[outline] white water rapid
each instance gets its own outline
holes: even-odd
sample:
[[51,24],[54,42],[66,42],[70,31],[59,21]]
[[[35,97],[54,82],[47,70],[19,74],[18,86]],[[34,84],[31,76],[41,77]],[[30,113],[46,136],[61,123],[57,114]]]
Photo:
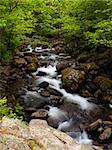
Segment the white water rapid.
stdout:
[[[44,81],[48,83],[50,88],[55,90],[61,94],[63,99],[67,102],[70,103],[77,104],[78,109],[82,110],[82,111],[86,110],[87,111],[91,110],[94,108],[94,104],[88,101],[89,99],[90,98],[85,98],[79,95],[74,93],[74,94],[69,93],[64,89],[62,87],[61,75],[57,73],[56,65],[57,65],[59,58],[61,62],[61,59],[69,59],[72,57],[65,55],[67,56],[63,56],[66,54],[62,54],[58,55],[52,54],[52,50],[50,49],[42,49],[42,47],[37,47],[34,49],[32,49],[31,45],[28,45],[29,52],[36,51],[39,55],[38,57],[40,61],[48,61],[48,59],[51,63],[49,65],[45,66],[44,65],[39,67],[36,72],[32,73],[36,78],[35,82],[35,86],[38,87],[39,85],[40,84],[44,82]],[[68,112],[65,111],[57,107],[48,105],[50,106],[47,107],[49,107],[48,116],[56,120],[58,120],[58,130],[60,130],[66,132],[72,137],[76,139],[79,143],[84,144],[92,144],[92,140],[88,138],[88,136],[85,130],[82,131],[84,132],[67,132],[72,128],[70,127],[75,126],[75,123],[73,118],[68,116]],[[34,91],[31,91],[27,90],[26,93],[26,100],[29,95],[34,96],[41,99],[48,99],[39,95],[39,89],[38,92]],[[39,72],[46,73],[42,76],[39,76]],[[44,52],[44,56],[43,54]]]

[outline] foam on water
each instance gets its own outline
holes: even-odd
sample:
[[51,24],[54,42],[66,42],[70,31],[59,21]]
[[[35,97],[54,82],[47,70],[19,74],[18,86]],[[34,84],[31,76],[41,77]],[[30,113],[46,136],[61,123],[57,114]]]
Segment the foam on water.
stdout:
[[63,96],[65,99],[67,101],[78,104],[81,108],[81,109],[85,109],[90,110],[93,108],[93,104],[87,101],[89,99],[80,96],[76,94],[67,93],[64,89],[60,89],[60,87],[56,87],[54,84],[54,86],[50,85],[51,88],[55,89],[63,94]]
[[46,60],[46,57],[41,55],[40,57],[37,57],[44,60],[45,58]]
[[55,54],[51,54],[53,55],[49,56],[49,59],[54,60],[56,60],[56,55]]
[[112,104],[109,104],[109,106],[112,110]]
[[30,52],[30,54],[33,50],[33,49],[30,44],[29,46],[28,44],[27,48],[30,50],[26,52]]
[[60,120],[67,119],[68,119],[67,114],[67,113],[60,109],[56,107],[49,106],[49,109],[48,116],[56,119],[62,121]]
[[67,132],[68,135],[75,139],[76,139],[81,136],[81,132],[80,131],[76,132],[78,131],[74,132]]
[[52,77],[55,77],[57,74],[56,70],[56,66],[55,65],[53,66],[49,65],[48,67],[43,66],[43,67],[38,68],[37,72],[38,71],[45,72],[46,74]]
[[58,88],[60,87],[61,81],[58,79],[53,79],[47,76],[43,77],[41,77],[37,80],[37,84],[39,84],[45,81],[49,83],[50,85],[54,87],[54,86]]
[[36,47],[35,50],[35,52],[38,52],[42,50],[42,49],[41,45],[40,47]]
[[64,131],[68,131],[66,130],[70,129],[70,127],[71,127],[73,123],[73,119],[71,118],[70,120],[62,122],[59,123],[58,129]]
[[49,51],[51,50],[47,48],[48,49],[42,49],[41,45],[40,47],[37,47],[35,48],[35,52],[40,52],[38,53],[42,52]]
[[76,139],[80,144],[88,144],[92,145],[92,140],[88,138],[88,136],[85,130],[84,129],[80,136]]

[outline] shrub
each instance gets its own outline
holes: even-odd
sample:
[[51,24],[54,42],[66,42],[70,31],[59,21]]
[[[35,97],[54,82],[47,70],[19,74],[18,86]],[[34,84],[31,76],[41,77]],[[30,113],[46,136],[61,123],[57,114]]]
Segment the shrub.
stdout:
[[4,96],[4,98],[0,99],[0,117],[6,116],[12,118],[16,119],[17,118],[23,120],[24,113],[22,105],[21,107],[19,103],[17,103],[14,109],[7,106],[7,100]]

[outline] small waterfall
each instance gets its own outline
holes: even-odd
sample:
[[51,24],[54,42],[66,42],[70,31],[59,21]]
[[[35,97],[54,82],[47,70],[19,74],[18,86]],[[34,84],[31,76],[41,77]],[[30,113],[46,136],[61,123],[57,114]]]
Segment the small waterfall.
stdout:
[[45,73],[51,77],[55,77],[57,74],[56,70],[56,66],[52,66],[50,65],[47,67],[42,67],[38,68],[37,72],[38,71],[39,72],[40,71]]
[[73,124],[73,119],[71,118],[70,120],[62,122],[59,123],[58,129],[62,131],[66,132],[70,129]]
[[49,109],[48,116],[56,119],[60,121],[60,122],[64,120],[68,120],[67,113],[60,109],[56,107],[49,106]]
[[67,93],[65,90],[66,89],[61,89],[58,87],[51,85],[50,86],[50,87],[55,89],[63,94],[63,96],[65,99],[67,101],[77,104],[82,108],[80,109],[85,109],[89,110],[93,109],[93,104],[87,101],[89,99],[80,96],[76,94]]
[[83,131],[79,137],[75,139],[81,144],[88,144],[92,145],[92,140],[88,138],[88,136],[85,130],[83,130]]

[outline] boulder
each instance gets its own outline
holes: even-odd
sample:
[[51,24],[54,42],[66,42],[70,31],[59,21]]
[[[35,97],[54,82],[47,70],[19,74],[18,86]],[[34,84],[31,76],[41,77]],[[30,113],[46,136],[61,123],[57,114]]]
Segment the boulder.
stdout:
[[47,73],[40,71],[35,75],[40,76],[46,76],[47,74]]
[[40,108],[46,105],[47,103],[48,105],[48,100],[45,98],[43,98],[38,95],[37,96],[32,94],[29,94],[25,96],[24,95],[23,99],[25,107],[26,109],[27,107],[27,109],[31,107],[34,108]]
[[104,130],[102,134],[101,133],[99,139],[102,141],[108,140],[112,135],[112,128],[108,128]]
[[105,91],[112,88],[112,80],[106,77],[102,76],[97,76],[94,80],[94,82],[98,88],[99,88]]
[[33,63],[29,63],[26,68],[27,72],[31,73],[32,72],[36,72],[37,70],[37,64]]
[[89,125],[87,128],[87,131],[91,132],[94,131],[100,127],[102,123],[102,121],[103,120],[99,119]]
[[38,64],[38,60],[36,55],[32,55],[34,56],[26,56],[24,57],[28,63],[33,63]]
[[20,67],[27,65],[27,61],[23,58],[17,58],[19,59],[14,59],[14,64],[15,66]]
[[38,109],[36,112],[32,113],[31,118],[41,118],[45,119],[48,115],[48,111],[45,109]]
[[64,95],[57,90],[49,87],[48,86],[48,91],[49,91],[51,95],[59,96],[63,96]]
[[40,93],[41,96],[45,97],[49,97],[50,95],[50,93],[46,90],[42,90]]
[[45,81],[44,81],[40,83],[39,86],[41,88],[47,88],[49,85],[49,83]]
[[94,94],[94,95],[96,98],[100,98],[103,97],[103,94],[101,90],[99,88]]
[[62,73],[62,77],[63,85],[68,89],[69,89],[74,92],[75,91],[80,89],[80,85],[81,87],[85,81],[85,72],[84,71],[76,70],[71,68],[67,68],[63,70]]
[[53,127],[48,126],[47,122],[43,120],[35,119],[30,121],[29,125],[27,125],[16,119],[9,119],[5,117],[0,121],[1,124],[0,129],[0,149],[2,150],[6,150],[10,149],[11,150],[102,150],[102,148],[95,146],[83,145],[79,144],[69,136],[67,134],[63,133],[62,132],[52,128]]
[[66,68],[70,66],[69,62],[67,61],[63,62],[58,62],[56,66],[57,70],[59,73]]
[[50,102],[53,106],[57,106],[63,104],[64,100],[64,99],[59,96],[51,95],[50,98]]
[[92,123],[87,127],[87,131],[91,134],[95,136],[96,136],[96,139],[97,137],[99,141],[104,142],[105,142],[111,138],[112,134],[112,122],[110,121],[104,121],[100,119],[98,119],[98,120]]
[[82,96],[85,97],[92,97],[92,94],[87,90],[82,90],[81,93]]
[[12,68],[12,66],[10,64],[9,66],[5,66],[1,69],[0,70],[0,75],[3,74],[7,75],[7,76],[16,72],[16,68]]
[[98,67],[95,62],[92,62],[88,63],[84,63],[80,64],[80,68],[86,72],[93,70],[97,70],[96,71],[99,69],[99,65]]
[[105,92],[105,96],[103,98],[104,102],[108,103],[112,103],[112,90],[108,90]]

